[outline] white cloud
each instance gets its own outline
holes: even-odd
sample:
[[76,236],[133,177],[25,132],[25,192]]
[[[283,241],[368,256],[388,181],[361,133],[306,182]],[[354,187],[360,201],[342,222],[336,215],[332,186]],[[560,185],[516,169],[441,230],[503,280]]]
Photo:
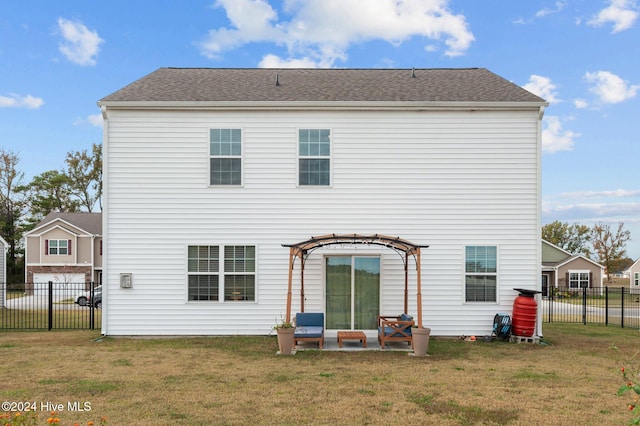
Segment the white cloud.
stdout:
[[590,191],[572,192],[564,193],[560,194],[560,197],[571,198],[582,198],[605,197],[625,198],[630,197],[640,197],[640,190],[633,190],[615,189],[617,190],[597,191]]
[[580,109],[584,109],[588,107],[589,105],[589,103],[584,99],[578,98],[573,101],[575,108]]
[[561,101],[557,96],[556,85],[552,83],[551,78],[535,75],[531,75],[529,82],[523,86],[523,88],[541,97],[546,100],[550,103],[557,103]]
[[22,96],[15,94],[11,94],[8,96],[4,96],[0,95],[0,107],[8,107],[19,108],[36,109],[40,108],[44,103],[43,99],[41,98],[34,97],[30,95]]
[[383,40],[392,44],[399,44],[413,37],[422,37],[445,45],[445,56],[456,56],[464,54],[474,40],[464,16],[454,14],[447,8],[449,0],[378,0],[374,2],[362,0],[288,0],[284,2],[284,13],[292,16],[290,20],[280,19],[277,13],[266,0],[217,0],[214,6],[224,8],[232,27],[210,30],[205,40],[200,44],[203,55],[216,59],[224,52],[253,42],[267,42],[288,47],[289,59],[284,60],[269,54],[262,61],[290,64],[300,61],[306,66],[310,61],[319,66],[331,66],[338,60],[345,60],[350,45],[371,40]]
[[89,30],[83,23],[69,20],[62,18],[58,18],[58,28],[61,33],[64,40],[60,42],[59,47],[60,52],[70,61],[79,65],[95,65],[95,56],[99,53],[100,45],[105,41],[100,38],[97,32]]
[[102,127],[103,125],[103,119],[102,114],[96,114],[94,115],[90,115],[85,118],[80,118],[74,121],[74,125],[81,125],[88,124],[95,127]]
[[545,8],[538,11],[535,15],[538,18],[546,16],[554,13],[558,13],[564,9],[567,3],[566,1],[556,1],[554,9],[549,8]]
[[593,73],[588,72],[584,75],[587,82],[592,83],[592,87],[588,90],[597,95],[601,102],[611,104],[619,103],[631,98],[635,97],[637,93],[640,89],[640,85],[630,85],[620,77],[608,71],[598,71]]
[[640,203],[636,202],[624,203],[587,203],[565,204],[557,204],[544,202],[542,208],[543,216],[557,218],[554,220],[595,220],[599,218],[608,218],[611,220],[616,220],[627,221],[623,218],[638,220],[640,216]]
[[314,60],[310,58],[290,59],[284,59],[272,54],[270,54],[263,57],[263,58],[258,65],[261,68],[315,68],[319,66]]
[[610,0],[610,5],[599,12],[594,18],[587,22],[588,25],[598,27],[608,23],[613,23],[613,28],[612,33],[616,33],[622,31],[630,29],[634,24],[638,16],[637,7],[634,0]]
[[544,128],[542,132],[542,152],[554,153],[560,151],[572,151],[574,144],[574,139],[579,137],[581,135],[572,131],[563,129],[560,119],[556,116],[548,116],[543,119],[543,124]]

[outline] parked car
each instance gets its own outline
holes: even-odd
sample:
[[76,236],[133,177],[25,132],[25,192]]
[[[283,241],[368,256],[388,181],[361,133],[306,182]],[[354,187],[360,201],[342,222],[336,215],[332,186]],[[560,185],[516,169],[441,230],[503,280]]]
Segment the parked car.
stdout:
[[102,294],[101,289],[100,287],[100,291],[94,291],[94,297],[93,299],[89,298],[87,302],[88,306],[91,306],[98,309],[101,309],[102,305]]
[[[91,292],[90,291],[86,291],[81,293],[76,297],[75,303],[81,306],[85,306],[89,305],[89,301]],[[102,287],[101,285],[94,287],[94,299],[98,295],[100,295],[100,299],[101,299],[101,295]]]

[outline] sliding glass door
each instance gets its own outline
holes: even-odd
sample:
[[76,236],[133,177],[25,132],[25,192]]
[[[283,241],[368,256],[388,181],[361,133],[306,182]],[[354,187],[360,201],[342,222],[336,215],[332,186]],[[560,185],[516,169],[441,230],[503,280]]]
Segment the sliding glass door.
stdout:
[[350,256],[331,256],[326,258],[326,314],[327,320],[326,325],[327,329],[354,330],[363,330],[376,329],[380,302],[380,257]]

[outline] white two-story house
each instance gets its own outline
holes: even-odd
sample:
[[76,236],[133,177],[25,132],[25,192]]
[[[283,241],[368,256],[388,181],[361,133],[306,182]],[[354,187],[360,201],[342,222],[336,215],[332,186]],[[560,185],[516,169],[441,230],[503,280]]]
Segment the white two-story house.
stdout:
[[[194,69],[162,68],[99,100],[104,122],[104,236],[103,333],[109,335],[192,335],[267,334],[285,312],[289,266],[289,246],[322,234],[392,235],[424,247],[420,258],[423,322],[436,335],[490,334],[495,313],[511,311],[517,288],[540,290],[541,119],[547,102],[485,69]],[[404,310],[405,267],[403,256],[383,245],[342,243],[318,247],[304,259],[304,279],[297,264],[293,274],[292,311],[325,312],[326,336],[347,328],[373,333],[378,315],[400,315]],[[416,315],[416,265],[410,263],[407,272],[411,296],[406,310]]]

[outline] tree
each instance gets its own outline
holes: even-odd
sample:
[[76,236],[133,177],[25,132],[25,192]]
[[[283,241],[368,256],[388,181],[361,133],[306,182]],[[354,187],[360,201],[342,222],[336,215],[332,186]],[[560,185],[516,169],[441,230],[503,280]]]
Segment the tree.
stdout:
[[65,161],[67,165],[66,175],[69,179],[68,185],[72,195],[78,198],[80,205],[90,213],[99,201],[99,209],[102,209],[101,201],[102,191],[102,145],[93,143],[91,155],[85,150],[67,154]]
[[77,212],[80,208],[80,202],[72,197],[71,179],[65,174],[55,170],[51,170],[34,177],[29,184],[20,187],[17,189],[25,194],[31,214],[29,220],[32,226],[36,224],[51,212]]
[[573,254],[583,254],[590,257],[589,245],[592,235],[592,231],[588,226],[582,225],[576,223],[572,224],[555,221],[542,227],[542,238],[547,241]]
[[19,265],[20,263],[20,251],[19,242],[22,237],[22,231],[21,222],[25,205],[24,201],[21,197],[18,190],[24,175],[17,167],[19,163],[19,157],[13,152],[0,149],[0,233],[9,245],[7,255],[7,278],[10,283],[14,282],[17,278],[21,273]]
[[597,262],[606,267],[608,282],[611,282],[611,272],[615,270],[618,262],[626,256],[626,244],[630,239],[630,231],[624,229],[624,224],[620,222],[617,229],[614,234],[608,224],[598,223],[592,228],[592,242],[594,251],[597,256]]

